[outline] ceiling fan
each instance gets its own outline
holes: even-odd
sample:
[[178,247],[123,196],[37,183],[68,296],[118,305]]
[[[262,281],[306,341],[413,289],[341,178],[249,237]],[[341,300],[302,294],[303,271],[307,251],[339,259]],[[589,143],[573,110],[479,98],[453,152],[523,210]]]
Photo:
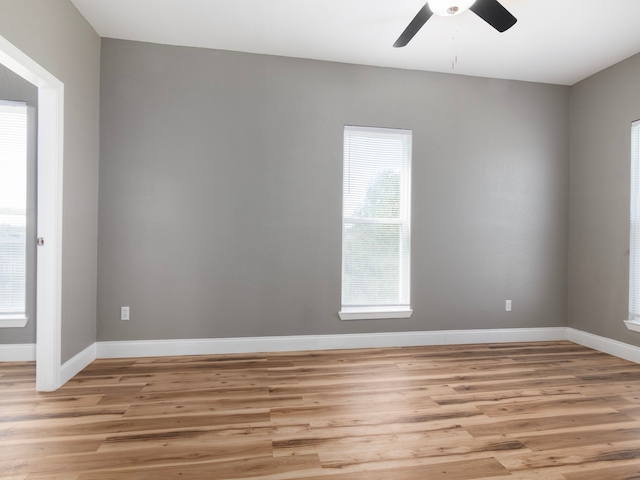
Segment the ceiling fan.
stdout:
[[429,0],[417,14],[394,44],[394,47],[404,47],[416,34],[429,19],[434,14],[441,16],[455,16],[468,10],[472,11],[490,25],[500,32],[504,32],[515,24],[517,20],[511,13],[496,0]]

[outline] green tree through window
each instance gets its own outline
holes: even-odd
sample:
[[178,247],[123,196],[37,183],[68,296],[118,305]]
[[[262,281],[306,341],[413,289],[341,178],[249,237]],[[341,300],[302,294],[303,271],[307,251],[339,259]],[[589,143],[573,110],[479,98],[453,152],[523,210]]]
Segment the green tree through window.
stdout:
[[[399,256],[400,252],[399,225],[390,224],[356,223],[349,224],[345,222],[344,231],[344,276],[343,283],[346,296],[361,299],[364,304],[391,304],[399,302]],[[400,173],[392,170],[384,170],[378,174],[368,188],[364,203],[356,216],[362,218],[389,219],[399,219],[400,207]]]

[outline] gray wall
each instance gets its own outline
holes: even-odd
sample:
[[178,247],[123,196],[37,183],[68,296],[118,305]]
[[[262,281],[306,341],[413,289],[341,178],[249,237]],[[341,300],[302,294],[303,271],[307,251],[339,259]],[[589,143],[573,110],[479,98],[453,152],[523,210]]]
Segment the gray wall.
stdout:
[[28,182],[27,201],[28,214],[27,237],[30,243],[27,244],[27,274],[26,297],[26,314],[29,320],[24,328],[0,328],[0,344],[12,344],[35,343],[36,339],[36,303],[35,299],[36,289],[35,237],[36,189],[36,146],[38,89],[33,85],[0,64],[0,99],[25,102],[28,107],[28,146],[27,169]]
[[630,174],[630,134],[631,122],[640,118],[640,55],[636,55],[573,86],[571,93],[571,166],[570,199],[569,325],[574,328],[631,344],[640,345],[640,334],[627,330],[623,323],[628,315],[628,273]]
[[99,124],[100,38],[68,0],[0,0],[0,34],[63,82],[65,87],[64,160],[64,197],[62,283],[62,361],[65,361],[94,342],[96,337],[97,217],[99,139]]
[[[566,326],[569,157],[569,88],[556,86],[350,65],[103,39],[101,65],[99,245],[98,252],[98,340],[227,337],[484,328]],[[344,124],[407,128],[413,130],[413,170],[412,319],[340,322],[342,135]],[[119,306],[131,306],[131,321],[119,321]],[[513,300],[513,312],[504,312],[505,299]]]

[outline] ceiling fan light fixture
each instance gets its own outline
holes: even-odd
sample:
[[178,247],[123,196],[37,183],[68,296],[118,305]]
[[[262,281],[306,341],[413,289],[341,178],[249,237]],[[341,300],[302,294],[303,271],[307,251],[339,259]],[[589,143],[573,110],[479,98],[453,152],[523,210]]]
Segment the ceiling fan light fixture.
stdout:
[[429,8],[434,14],[442,16],[451,16],[460,14],[469,9],[474,4],[476,0],[429,0],[428,3]]

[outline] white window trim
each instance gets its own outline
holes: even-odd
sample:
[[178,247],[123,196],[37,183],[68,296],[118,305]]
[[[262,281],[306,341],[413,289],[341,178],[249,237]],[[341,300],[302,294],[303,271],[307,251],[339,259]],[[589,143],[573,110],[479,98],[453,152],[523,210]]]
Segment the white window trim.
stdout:
[[638,321],[628,320],[624,320],[624,322],[627,328],[632,331],[639,332],[640,332],[640,322]]
[[380,306],[376,307],[343,307],[339,313],[340,320],[365,320],[388,319],[395,319],[410,318],[413,312],[413,310],[409,307],[397,307],[399,306],[387,307]]
[[14,315],[10,314],[2,314],[0,317],[0,328],[20,328],[25,327],[28,321],[29,320],[27,316],[19,314]]
[[631,172],[630,207],[629,270],[629,308],[628,319],[624,320],[626,326],[630,331],[640,332],[640,318],[638,317],[637,306],[638,300],[634,297],[640,294],[639,290],[640,274],[634,267],[634,263],[637,265],[640,258],[640,252],[636,251],[634,239],[637,240],[637,233],[633,227],[640,222],[640,207],[637,203],[640,192],[640,141],[637,136],[640,136],[640,120],[632,121],[631,136]]
[[[342,305],[338,314],[340,319],[344,321],[355,320],[404,319],[412,317],[413,311],[410,305],[385,305],[349,306]],[[406,191],[409,201],[401,204],[402,211],[399,219],[369,218],[365,219],[342,216],[342,226],[346,222],[352,223],[385,224],[403,224],[407,229],[407,234],[409,238],[409,242],[407,246],[410,251],[411,227],[411,172],[412,164],[411,153],[409,155],[409,162],[404,173],[401,177],[402,189]],[[409,262],[405,265],[402,261],[400,267],[406,272],[400,275],[400,283],[410,282],[411,273],[410,272],[411,264],[409,255]],[[362,127],[349,125],[348,128],[372,131],[379,130],[386,131],[391,129],[372,127]],[[401,290],[406,292],[406,298],[401,300],[410,302],[410,285],[401,285]],[[399,132],[404,129],[392,129]],[[403,130],[407,133],[411,133],[411,130]],[[411,152],[411,144],[409,148]]]

